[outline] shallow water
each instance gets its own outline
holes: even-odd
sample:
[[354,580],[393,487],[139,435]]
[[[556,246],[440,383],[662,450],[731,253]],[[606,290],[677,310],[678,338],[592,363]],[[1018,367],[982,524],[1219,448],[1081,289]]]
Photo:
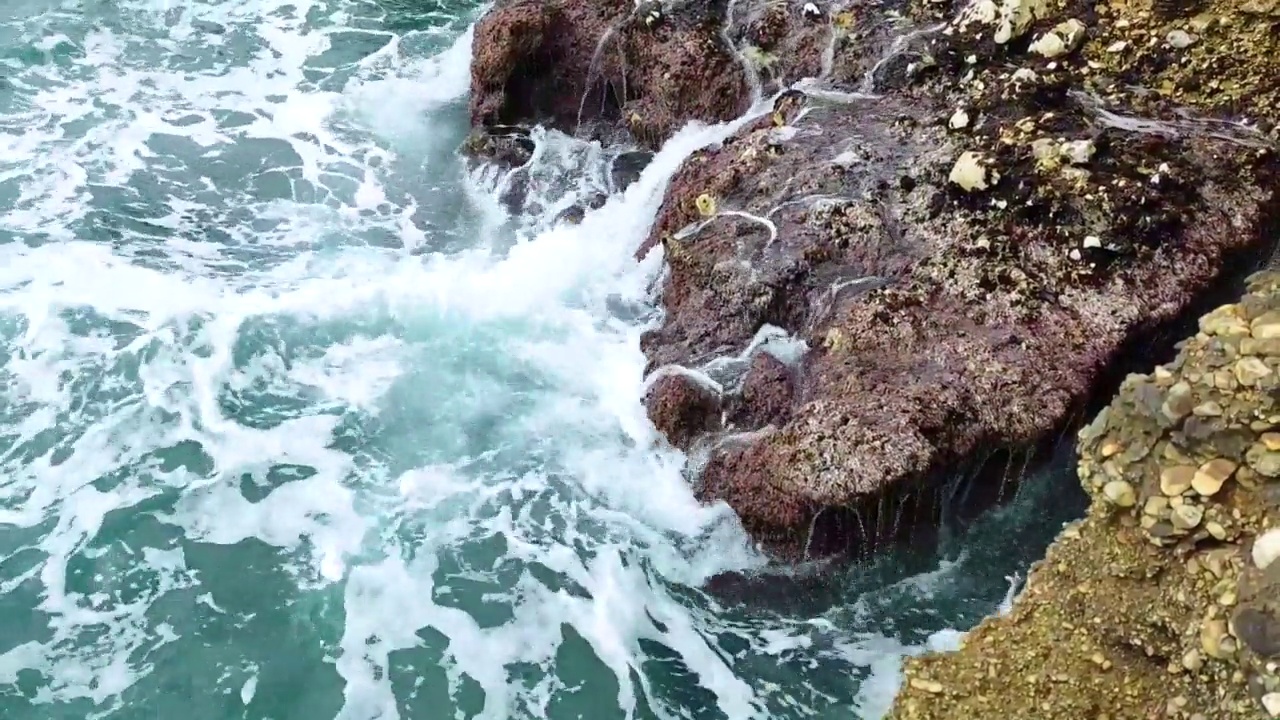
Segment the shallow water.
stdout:
[[670,175],[688,153],[727,134],[728,128],[690,127],[672,140],[637,184],[571,228],[550,221],[577,198],[607,186],[604,150],[540,132],[530,215],[509,217],[496,200],[503,178],[468,175],[455,150],[465,134],[471,4],[422,0],[209,0],[182,4],[157,0],[12,0],[0,11],[0,717],[13,720],[107,718],[258,719],[879,717],[892,699],[902,655],[948,644],[1006,597],[1009,575],[1023,570],[1076,508],[1071,473],[1031,481],[1017,502],[941,548],[881,556],[790,600],[728,604],[697,589],[713,573],[763,564],[727,508],[697,504],[682,476],[683,456],[661,449],[641,407],[640,332],[657,317],[652,301],[660,260],[632,261]]

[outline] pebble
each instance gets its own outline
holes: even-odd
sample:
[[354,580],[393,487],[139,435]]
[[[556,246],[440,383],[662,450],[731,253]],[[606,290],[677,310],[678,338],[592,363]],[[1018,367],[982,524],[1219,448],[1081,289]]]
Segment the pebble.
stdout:
[[1127,482],[1123,480],[1112,480],[1103,487],[1103,494],[1109,502],[1119,507],[1124,508],[1133,507],[1136,503],[1136,495],[1133,487]]
[[1269,311],[1264,313],[1252,321],[1250,325],[1251,336],[1256,339],[1273,339],[1280,338],[1280,311]]
[[1157,495],[1152,495],[1145,501],[1143,510],[1145,514],[1157,518],[1162,517],[1169,509],[1169,502],[1168,498]]
[[1240,354],[1244,355],[1275,356],[1280,356],[1280,339],[1258,339],[1250,337],[1246,337],[1241,339],[1239,347]]
[[1185,531],[1188,531],[1198,526],[1203,517],[1203,509],[1201,506],[1192,504],[1184,504],[1173,508],[1170,519],[1175,528]]
[[1161,492],[1167,496],[1179,496],[1191,487],[1197,470],[1193,467],[1185,464],[1166,468],[1161,472],[1160,483]]
[[1280,718],[1280,692],[1271,692],[1262,696],[1261,703],[1268,714],[1273,718]]
[[1254,443],[1246,453],[1246,460],[1251,468],[1258,473],[1269,478],[1280,477],[1280,451],[1270,450],[1265,443]]
[[1020,68],[1012,74],[1011,78],[1014,83],[1034,82],[1037,80],[1038,76],[1035,71],[1029,68]]
[[1223,408],[1217,401],[1207,401],[1193,408],[1193,414],[1200,417],[1217,417],[1223,415]]
[[1218,19],[1209,13],[1202,13],[1192,18],[1189,22],[1189,27],[1195,32],[1202,33],[1206,30]]
[[997,3],[991,2],[988,7],[987,0],[979,0],[977,15],[983,19],[991,17],[997,27],[992,39],[997,43],[1002,45],[1024,34],[1035,20],[1047,14],[1047,0],[1001,0]]
[[1249,326],[1236,314],[1237,306],[1231,305],[1224,305],[1201,317],[1198,324],[1201,331],[1211,335],[1234,336],[1247,336],[1250,332]]
[[1059,151],[1072,165],[1081,165],[1087,163],[1096,152],[1096,147],[1091,140],[1084,139],[1063,143]]
[[1166,399],[1162,406],[1161,410],[1165,417],[1171,421],[1177,422],[1191,412],[1192,407],[1190,383],[1184,381],[1180,381],[1169,388]]
[[1234,373],[1240,385],[1249,386],[1255,385],[1262,379],[1272,374],[1272,370],[1261,360],[1255,357],[1244,357],[1234,365]]
[[1227,533],[1225,528],[1219,523],[1215,521],[1210,521],[1205,524],[1205,530],[1215,539],[1220,541],[1225,540]]
[[1166,37],[1166,42],[1171,46],[1177,49],[1184,49],[1189,47],[1197,41],[1197,38],[1182,30],[1175,29],[1169,32]]
[[999,180],[999,173],[992,169],[990,170],[985,166],[981,155],[971,151],[966,151],[959,156],[949,175],[949,181],[967,191],[984,190]]
[[911,687],[920,690],[934,694],[941,693],[943,689],[942,684],[936,681],[928,680],[920,678],[912,678],[909,683]]
[[968,126],[970,121],[970,116],[964,109],[959,109],[950,117],[948,124],[951,129],[956,130],[962,129]]
[[1274,528],[1256,537],[1250,554],[1254,565],[1260,569],[1265,570],[1280,557],[1280,528]]
[[1191,486],[1196,492],[1205,497],[1210,497],[1216,494],[1235,471],[1238,464],[1226,458],[1218,458],[1202,464],[1195,473]]
[[[1259,658],[1280,657],[1280,619],[1273,613],[1254,607],[1246,606],[1237,611],[1233,617],[1232,624],[1235,633],[1245,645]],[[1275,665],[1274,661],[1268,665]]]
[[1227,654],[1224,641],[1228,636],[1228,630],[1226,621],[1221,619],[1214,619],[1206,622],[1201,626],[1200,635],[1201,647],[1205,654],[1217,658],[1224,658]]
[[1069,50],[1066,42],[1056,31],[1050,31],[1040,37],[1030,45],[1028,49],[1047,58],[1053,58],[1066,54]]
[[1182,659],[1182,666],[1187,670],[1193,672],[1197,672],[1203,667],[1204,663],[1203,657],[1199,651],[1195,649],[1191,649],[1185,653]]

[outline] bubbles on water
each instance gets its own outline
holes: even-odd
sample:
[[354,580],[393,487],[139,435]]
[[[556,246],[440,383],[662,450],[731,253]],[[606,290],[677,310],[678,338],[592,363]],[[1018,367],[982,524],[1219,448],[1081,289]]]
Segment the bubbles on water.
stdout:
[[[0,377],[0,578],[0,650],[0,680],[20,689],[0,698],[4,717],[46,717],[50,708],[87,717],[187,713],[184,697],[228,697],[234,717],[569,717],[607,707],[626,717],[787,717],[835,704],[872,717],[891,693],[900,656],[921,646],[877,629],[878,617],[823,613],[799,619],[766,609],[725,607],[695,588],[717,573],[763,565],[727,507],[698,505],[681,473],[685,458],[660,443],[640,404],[644,362],[638,344],[660,268],[658,255],[633,260],[674,171],[693,150],[722,139],[751,117],[723,126],[691,125],[669,141],[627,191],[593,202],[609,186],[606,150],[541,130],[523,180],[532,212],[511,218],[481,178],[468,176],[454,152],[465,130],[471,9],[441,7],[428,29],[404,28],[385,2],[244,0],[182,5],[137,1],[20,16],[1,33],[28,47],[0,104]],[[758,351],[797,363],[805,344],[768,327],[724,371]],[[591,203],[578,225],[556,220],[563,209]]]

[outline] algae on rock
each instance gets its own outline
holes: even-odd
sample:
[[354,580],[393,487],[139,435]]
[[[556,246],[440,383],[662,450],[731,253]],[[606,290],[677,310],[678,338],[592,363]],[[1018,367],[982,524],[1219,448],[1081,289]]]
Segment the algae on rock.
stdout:
[[1067,527],[1031,572],[1025,591],[1008,616],[989,618],[968,635],[958,652],[923,656],[907,661],[906,680],[891,715],[895,720],[1007,719],[1028,720],[1070,718],[1226,720],[1280,716],[1280,546],[1280,295],[1280,273],[1269,271],[1252,276],[1241,300],[1208,313],[1174,360],[1145,375],[1128,376],[1115,400],[1079,433],[1079,477],[1093,500],[1086,518]]

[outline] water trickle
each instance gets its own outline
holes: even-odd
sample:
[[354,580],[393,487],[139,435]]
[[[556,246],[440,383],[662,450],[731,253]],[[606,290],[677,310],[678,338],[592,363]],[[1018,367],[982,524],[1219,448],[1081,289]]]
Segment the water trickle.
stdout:
[[805,561],[812,559],[811,550],[819,520],[830,508],[824,507],[814,514],[810,522],[803,548],[801,559]]
[[[635,21],[636,11],[632,13],[607,28],[598,41],[589,64],[585,87],[580,101],[575,124],[575,135],[581,127],[587,99],[595,88],[601,74],[605,50],[612,39],[623,26]],[[618,99],[618,107],[624,106],[628,99],[626,58],[624,52],[620,51],[619,55],[623,63],[621,80],[622,84],[622,97]],[[602,108],[607,100],[606,94],[608,86],[600,88]]]
[[735,12],[737,5],[743,0],[729,0],[726,7],[726,19],[720,30],[721,39],[737,60],[744,73],[744,78],[748,86],[749,94],[749,107],[755,107],[760,105],[764,97],[763,83],[755,63],[748,58],[742,47],[738,46],[731,38],[729,32],[735,23]]
[[1176,120],[1161,120],[1128,115],[1107,110],[1101,99],[1090,93],[1072,90],[1069,94],[1103,126],[1136,133],[1159,135],[1171,138],[1201,137],[1212,138],[1247,147],[1260,148],[1277,148],[1276,143],[1255,127],[1238,121],[1196,117],[1188,110],[1181,111],[1182,117]]
[[944,21],[926,26],[913,29],[907,32],[896,35],[884,53],[863,76],[859,88],[860,92],[870,95],[875,95],[876,75],[891,62],[909,50],[912,42],[919,38],[941,31],[948,25]]

